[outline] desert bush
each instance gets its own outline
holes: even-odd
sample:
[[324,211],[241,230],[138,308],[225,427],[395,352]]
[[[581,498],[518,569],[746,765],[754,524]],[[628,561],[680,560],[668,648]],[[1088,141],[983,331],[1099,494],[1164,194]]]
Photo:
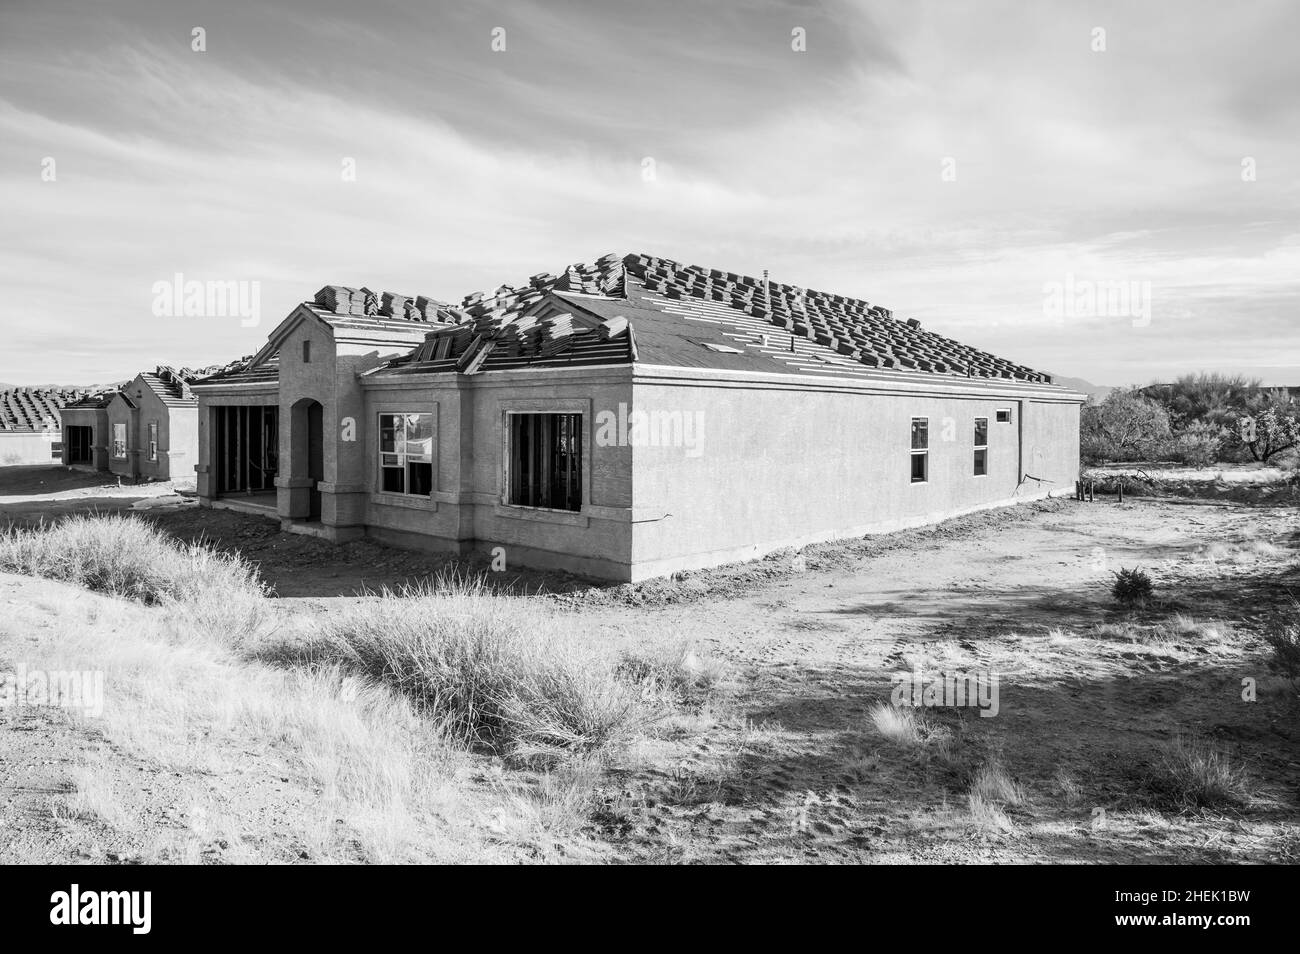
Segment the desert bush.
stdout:
[[1120,604],[1130,607],[1145,605],[1153,596],[1153,586],[1149,575],[1139,568],[1130,569],[1123,568],[1115,573],[1116,578],[1111,588],[1112,595]]
[[468,743],[485,745],[517,760],[552,760],[566,754],[595,751],[626,737],[649,717],[636,685],[618,676],[613,660],[597,647],[566,632],[557,617],[527,598],[493,595],[482,578],[443,576],[426,585],[380,594],[379,598],[355,605],[325,620],[319,652],[324,658],[392,686],[445,723],[450,733]]
[[1251,394],[1258,389],[1261,381],[1240,375],[1228,375],[1212,372],[1199,372],[1182,375],[1166,387],[1148,389],[1153,397],[1167,408],[1172,422],[1176,428],[1185,428],[1198,421],[1219,427],[1230,425]]
[[264,588],[254,567],[239,555],[224,554],[206,545],[179,543],[149,524],[131,517],[74,515],[58,523],[31,528],[14,528],[0,534],[0,570],[62,581],[111,595],[150,604],[175,607],[191,629],[195,629],[228,646],[240,644],[261,624],[266,613]]
[[1204,421],[1197,420],[1191,423],[1173,436],[1163,456],[1167,456],[1177,461],[1190,466],[1207,466],[1220,460],[1223,452],[1223,445],[1228,433],[1226,428]]
[[1161,404],[1134,391],[1117,390],[1108,395],[1100,404],[1086,404],[1081,412],[1080,429],[1081,455],[1085,463],[1150,459],[1157,450],[1166,445],[1171,436],[1169,414]]
[[1248,401],[1244,411],[1236,422],[1237,438],[1255,462],[1267,462],[1276,455],[1300,446],[1300,409],[1285,390],[1280,389],[1255,395]]
[[1235,764],[1227,752],[1216,746],[1195,738],[1180,737],[1161,752],[1153,768],[1152,787],[1169,802],[1181,808],[1220,808],[1244,804],[1249,800],[1251,779],[1243,767]]

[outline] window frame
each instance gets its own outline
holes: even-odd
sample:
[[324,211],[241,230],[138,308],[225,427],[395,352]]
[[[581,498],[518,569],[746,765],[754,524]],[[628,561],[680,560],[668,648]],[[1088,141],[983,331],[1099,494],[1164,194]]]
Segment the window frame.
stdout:
[[[438,426],[436,409],[420,410],[386,408],[375,411],[376,427],[375,451],[376,473],[375,493],[385,495],[419,500],[432,499],[437,487],[436,463]],[[429,445],[428,453],[409,453],[409,417],[425,417],[431,420],[431,432],[428,437]],[[410,468],[412,464],[429,466],[428,493],[411,493]],[[395,439],[393,451],[384,451],[385,418],[400,418],[402,427],[400,439]],[[385,471],[400,471],[403,489],[395,490],[385,486]],[[396,464],[385,463],[386,456],[396,458]]]
[[[973,476],[978,477],[988,476],[989,426],[990,422],[988,416],[975,416],[974,421],[973,434]],[[980,431],[979,422],[983,421],[984,439],[983,443],[979,443]]]
[[[929,416],[914,416],[910,418],[909,441],[909,477],[912,485],[929,483],[929,444],[928,440],[929,426]],[[924,422],[921,431],[923,442],[923,446],[917,447],[917,422]],[[916,476],[916,458],[921,458],[921,477]]]
[[[591,418],[585,407],[572,407],[565,405],[553,407],[503,407],[503,432],[502,505],[524,511],[564,515],[581,515],[590,505],[589,488],[590,446],[588,435]],[[555,507],[513,501],[515,489],[512,476],[514,469],[513,462],[515,419],[536,416],[557,418],[574,417],[578,419],[575,433],[577,461],[576,484],[577,508]]]
[[[127,459],[128,453],[126,438],[126,423],[111,423],[111,455],[114,460],[123,460]],[[119,432],[121,436],[119,440]]]
[[[999,408],[995,409],[995,423],[1012,423],[1012,410],[1009,406],[1005,408]],[[1002,418],[1004,414],[1006,418]]]
[[155,420],[148,423],[148,460],[155,463],[158,459],[158,448],[159,422]]

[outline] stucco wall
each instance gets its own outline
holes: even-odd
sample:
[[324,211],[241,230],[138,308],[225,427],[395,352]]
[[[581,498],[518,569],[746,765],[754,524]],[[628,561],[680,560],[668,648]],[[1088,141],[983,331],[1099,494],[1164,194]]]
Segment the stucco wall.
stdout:
[[[124,477],[133,478],[136,474],[135,465],[138,448],[138,437],[135,426],[136,414],[120,395],[114,397],[107,410],[108,429],[105,442],[108,452],[108,471]],[[113,429],[116,424],[125,425],[125,457],[113,457]]]
[[[397,543],[463,551],[471,549],[486,553],[502,546],[507,565],[543,566],[620,579],[628,577],[632,519],[631,452],[629,447],[603,446],[596,440],[595,417],[602,410],[630,402],[630,375],[626,368],[610,371],[515,372],[457,380],[450,376],[438,384],[371,383],[366,386],[366,467],[360,478],[373,488],[378,486],[378,414],[386,412],[413,411],[437,412],[434,495],[428,500],[370,492],[365,520],[370,535]],[[503,502],[505,465],[505,417],[510,412],[582,413],[583,417],[583,506],[577,513],[508,506]]]
[[0,431],[0,466],[57,462],[60,458],[53,453],[54,442],[61,440],[60,431],[56,430],[48,433],[24,431]]
[[[1072,490],[1078,467],[1078,403],[1045,400],[1021,401],[1008,392],[965,395],[812,390],[787,384],[637,379],[633,406],[647,415],[702,415],[702,432],[695,446],[635,446],[633,465],[636,510],[654,516],[636,524],[631,552],[635,578],[758,556],[777,548],[933,522],[964,511]],[[923,483],[911,482],[911,418],[929,419],[929,479]],[[988,417],[988,475],[974,476],[974,418]],[[999,407],[1013,410],[1010,424],[995,421]],[[1019,482],[1027,471],[1044,482]],[[1027,458],[1021,466],[1022,424]]]

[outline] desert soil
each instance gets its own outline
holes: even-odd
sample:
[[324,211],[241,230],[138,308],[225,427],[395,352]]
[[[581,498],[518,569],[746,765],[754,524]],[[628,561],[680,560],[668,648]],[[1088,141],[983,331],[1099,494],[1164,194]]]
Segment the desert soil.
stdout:
[[[573,626],[630,653],[690,652],[723,664],[723,686],[697,710],[675,718],[612,760],[597,782],[586,837],[606,860],[670,862],[1271,862],[1300,860],[1300,709],[1294,684],[1269,671],[1263,633],[1295,615],[1300,516],[1295,508],[1213,501],[1106,498],[1093,503],[1054,501],[977,514],[933,527],[779,554],[762,561],[639,586],[594,587],[576,578],[520,573],[500,582],[565,607]],[[453,565],[439,558],[362,543],[339,547],[287,533],[263,518],[196,509],[180,500],[140,514],[184,539],[205,538],[256,560],[288,611],[326,613],[366,589],[418,580]],[[41,717],[35,725],[0,712],[4,785],[0,800],[0,859],[41,840],[42,824],[88,741],[81,727]],[[921,712],[937,745],[899,746],[874,729],[870,709],[891,697],[891,674],[917,669],[993,673],[999,677],[999,712],[989,719],[975,709],[931,708]],[[1161,753],[1178,738],[1194,738],[1221,748],[1249,774],[1249,800],[1229,808],[1199,809],[1174,801],[1158,782]],[[264,787],[251,775],[237,794],[248,826],[271,826],[312,798],[311,791],[284,785],[281,766],[266,764]],[[975,770],[1000,764],[1024,795],[992,822],[971,812],[966,793]],[[1119,612],[1107,592],[1113,570],[1143,566],[1155,581],[1158,604],[1133,618]],[[1213,625],[1159,641],[1096,628],[1103,623],[1158,623],[1178,612]],[[109,497],[0,505],[0,524],[98,508]],[[37,605],[40,582],[10,577],[2,594],[11,606]],[[31,635],[14,621],[6,625],[10,653]],[[284,843],[274,860],[298,858],[296,845]],[[1243,701],[1243,679],[1255,680],[1256,700]],[[86,848],[70,842],[55,853],[75,858]]]

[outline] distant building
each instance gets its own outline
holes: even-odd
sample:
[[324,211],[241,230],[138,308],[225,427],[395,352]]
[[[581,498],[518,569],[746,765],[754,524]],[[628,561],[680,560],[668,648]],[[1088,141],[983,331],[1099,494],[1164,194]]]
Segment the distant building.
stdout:
[[64,420],[62,460],[68,465],[106,471],[131,480],[187,479],[197,463],[197,402],[189,384],[212,369],[196,371],[159,366],[153,371],[143,372],[118,390],[88,397],[68,408]]
[[1050,376],[935,334],[864,301],[642,255],[611,256],[451,304],[329,285],[294,309],[252,359],[193,385],[199,397],[198,490],[201,505],[257,510],[278,518],[286,529],[339,541],[365,536],[400,545],[499,556],[510,566],[532,564],[625,582],[760,556],[776,549],[937,521],[964,512],[1072,491],[1078,471],[1080,393],[1053,385]]
[[84,392],[74,389],[15,388],[0,392],[0,465],[38,464],[62,460],[61,411],[68,404],[81,398]]

